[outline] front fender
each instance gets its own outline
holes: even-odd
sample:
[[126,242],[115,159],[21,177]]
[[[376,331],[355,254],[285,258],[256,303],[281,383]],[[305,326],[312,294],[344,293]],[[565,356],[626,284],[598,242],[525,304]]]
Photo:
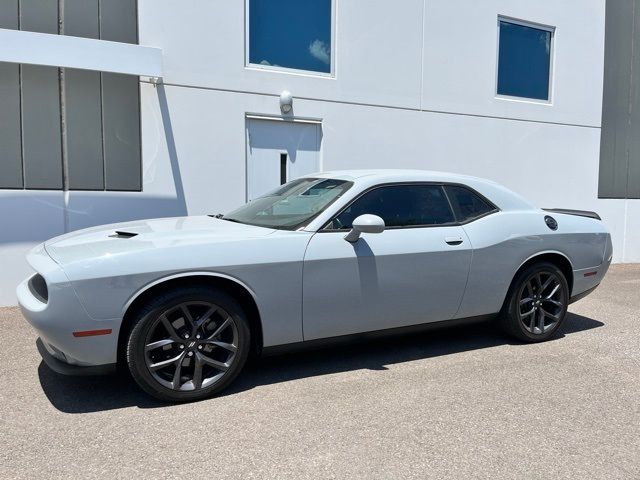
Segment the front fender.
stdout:
[[218,272],[206,271],[188,271],[186,272],[176,273],[159,278],[145,285],[131,295],[123,307],[121,314],[121,318],[125,315],[130,306],[143,294],[154,287],[172,280],[183,278],[196,277],[201,277],[203,276],[215,278],[220,278],[234,282],[249,293],[258,305],[257,296],[254,290],[245,283],[238,279],[230,275]]

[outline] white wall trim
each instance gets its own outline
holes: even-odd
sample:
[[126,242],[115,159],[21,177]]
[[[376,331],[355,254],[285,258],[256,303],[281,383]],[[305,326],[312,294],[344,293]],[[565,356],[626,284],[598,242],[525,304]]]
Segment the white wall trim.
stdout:
[[0,61],[15,63],[74,68],[79,69],[126,74],[139,76],[162,77],[162,50],[154,47],[61,35],[40,33],[7,29],[0,29]]
[[249,119],[261,120],[278,121],[288,122],[295,123],[322,124],[322,118],[317,118],[303,117],[289,116],[285,117],[280,115],[275,115],[255,113],[246,112],[246,118]]
[[[432,113],[470,117],[485,118],[530,123],[555,125],[595,129],[601,129],[601,125],[579,124],[524,118],[473,113],[465,113],[452,110],[439,110],[388,105],[379,103],[372,103],[329,99],[317,97],[299,96],[294,96],[294,100],[300,100],[342,105],[350,105],[366,107],[373,107],[401,111],[408,111]],[[234,89],[211,87],[207,87],[171,82],[167,82],[163,80],[163,84],[168,87],[220,92],[278,98],[281,93],[271,93]],[[142,77],[141,83],[154,83]],[[275,118],[281,115],[274,115]]]

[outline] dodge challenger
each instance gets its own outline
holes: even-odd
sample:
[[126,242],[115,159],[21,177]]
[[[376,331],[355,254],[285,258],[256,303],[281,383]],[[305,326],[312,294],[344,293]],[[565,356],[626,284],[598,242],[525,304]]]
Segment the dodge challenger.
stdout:
[[494,320],[520,342],[541,342],[555,335],[565,319],[568,305],[590,293],[602,280],[612,260],[612,243],[607,229],[595,212],[537,208],[519,195],[489,180],[445,173],[401,170],[365,170],[322,173],[293,180],[229,213],[128,222],[80,230],[51,239],[32,250],[26,258],[36,272],[16,288],[23,315],[38,333],[37,347],[46,364],[58,373],[84,375],[107,373],[122,365],[144,391],[164,401],[191,401],[213,395],[228,386],[240,374],[249,354],[374,332],[398,332],[440,322]]

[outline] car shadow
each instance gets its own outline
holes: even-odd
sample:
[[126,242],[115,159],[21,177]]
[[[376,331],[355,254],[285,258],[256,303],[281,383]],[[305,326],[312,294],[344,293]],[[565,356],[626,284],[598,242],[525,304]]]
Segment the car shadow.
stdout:
[[[249,362],[240,377],[219,396],[230,396],[256,387],[316,376],[363,369],[386,370],[388,365],[447,355],[508,344],[521,345],[503,334],[494,323],[485,323],[443,328],[435,330],[376,339],[343,346],[331,346],[261,358]],[[170,407],[171,405],[154,399],[140,390],[126,373],[101,377],[69,377],[57,374],[41,362],[37,371],[44,393],[55,408],[66,413],[87,413],[135,406],[142,408]],[[569,312],[561,330],[552,341],[567,335],[604,326],[602,322]]]

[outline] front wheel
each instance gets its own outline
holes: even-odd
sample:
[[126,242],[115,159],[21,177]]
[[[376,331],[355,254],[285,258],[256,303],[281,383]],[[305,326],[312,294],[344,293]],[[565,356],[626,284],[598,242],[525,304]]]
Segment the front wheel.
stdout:
[[234,298],[223,292],[203,287],[184,287],[167,292],[150,301],[137,316],[128,338],[126,356],[128,367],[134,379],[142,389],[158,399],[172,401],[190,401],[203,399],[217,393],[231,383],[240,372],[247,358],[250,342],[250,332],[244,311]]
[[505,331],[520,340],[528,342],[538,342],[547,340],[554,335],[564,320],[567,312],[569,293],[567,280],[564,275],[554,264],[542,262],[527,267],[517,275],[512,284],[500,320]]

